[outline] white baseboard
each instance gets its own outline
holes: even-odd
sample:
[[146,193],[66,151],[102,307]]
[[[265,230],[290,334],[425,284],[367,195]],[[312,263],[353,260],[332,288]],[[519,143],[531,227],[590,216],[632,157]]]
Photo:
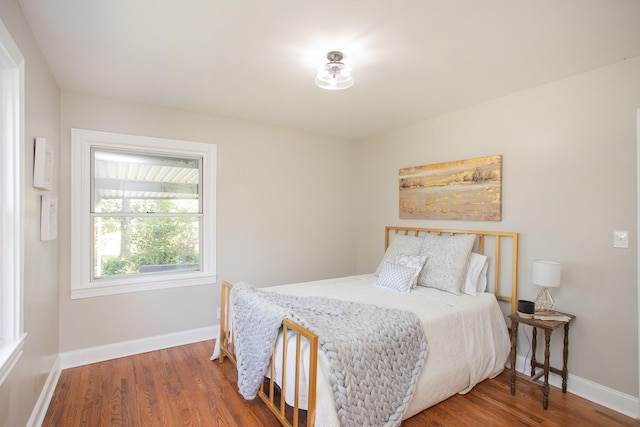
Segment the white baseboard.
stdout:
[[219,325],[216,325],[208,327],[169,334],[122,342],[67,352],[60,354],[61,368],[65,369],[132,355],[202,341],[213,339],[219,337]]
[[[635,419],[640,418],[640,401],[637,397],[629,395],[585,379],[576,376],[569,373],[567,381],[567,391],[571,393]],[[516,369],[528,375],[530,372],[530,359],[518,354],[516,362]],[[550,373],[549,378],[549,384],[558,388],[562,388],[562,379],[560,375]]]
[[58,354],[55,360],[47,379],[29,419],[26,427],[40,427],[43,422],[51,400],[53,396],[61,371],[60,364],[60,358]]

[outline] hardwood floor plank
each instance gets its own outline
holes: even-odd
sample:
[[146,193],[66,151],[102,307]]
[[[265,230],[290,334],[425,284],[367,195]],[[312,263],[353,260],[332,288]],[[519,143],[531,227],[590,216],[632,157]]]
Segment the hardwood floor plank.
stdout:
[[[43,424],[46,427],[114,426],[129,427],[201,427],[280,427],[279,423],[260,400],[246,401],[238,393],[236,368],[228,361],[222,364],[209,360],[214,341],[203,342],[166,349],[65,370],[61,374]],[[538,386],[519,379],[515,397],[510,394],[509,374],[505,371],[496,378],[482,382],[467,394],[454,396],[404,421],[401,427],[500,426],[561,427],[571,426],[590,427],[640,426],[640,422],[571,394],[564,394],[557,388],[551,387],[548,411],[542,410],[542,392]]]

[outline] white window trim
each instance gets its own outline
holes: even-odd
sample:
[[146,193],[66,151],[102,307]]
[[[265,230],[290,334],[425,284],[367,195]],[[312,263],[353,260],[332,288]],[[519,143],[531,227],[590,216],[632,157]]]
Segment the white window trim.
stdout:
[[[216,283],[216,258],[215,254],[216,230],[215,212],[216,206],[216,168],[217,146],[213,144],[120,134],[78,129],[72,129],[71,134],[71,277],[71,298],[75,299],[149,290],[208,284]],[[201,271],[166,274],[149,275],[113,280],[102,278],[98,281],[91,281],[91,189],[91,148],[131,150],[136,149],[150,150],[156,153],[175,156],[186,155],[203,157],[202,179],[203,183],[202,198],[203,215],[200,246],[201,250]]]
[[0,223],[0,304],[2,304],[0,314],[0,385],[4,382],[22,354],[25,336],[23,329],[23,277],[22,273],[23,247],[22,243],[24,235],[21,219],[23,208],[22,186],[24,181],[22,166],[24,157],[24,77],[24,58],[3,23],[0,21],[0,103],[0,128],[2,132],[0,136],[0,196],[1,200]]

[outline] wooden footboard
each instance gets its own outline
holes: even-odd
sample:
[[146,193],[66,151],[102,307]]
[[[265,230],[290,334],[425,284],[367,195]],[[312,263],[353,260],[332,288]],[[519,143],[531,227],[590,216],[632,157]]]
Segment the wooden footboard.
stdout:
[[219,362],[223,364],[225,355],[227,357],[236,365],[235,354],[235,343],[231,328],[231,315],[230,310],[231,304],[230,297],[232,285],[224,280],[221,285],[221,296],[220,319],[220,335],[219,339],[220,343],[220,353]]
[[[306,426],[313,426],[315,422],[316,406],[316,386],[317,372],[318,338],[313,332],[285,318],[282,323],[283,338],[282,343],[282,354],[286,355],[290,331],[294,333],[296,358],[291,362],[287,357],[282,357],[282,378],[276,378],[275,365],[276,348],[273,349],[270,363],[268,379],[261,385],[258,395],[280,422],[284,426],[296,427],[300,425],[300,415],[301,411],[299,407],[300,383],[300,373],[303,368],[301,357],[301,344],[304,337],[309,343],[309,364],[306,419]],[[232,328],[231,315],[231,303],[230,298],[232,286],[229,282],[222,282],[221,289],[220,350],[220,364],[227,356],[236,366],[235,351],[235,342]],[[287,373],[290,363],[295,364],[294,371],[294,401],[292,406],[287,405],[284,398],[287,392]]]

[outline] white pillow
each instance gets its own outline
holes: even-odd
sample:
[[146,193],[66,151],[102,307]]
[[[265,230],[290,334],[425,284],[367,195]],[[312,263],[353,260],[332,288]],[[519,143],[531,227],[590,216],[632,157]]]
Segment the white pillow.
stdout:
[[467,294],[474,296],[485,291],[487,283],[488,257],[484,255],[473,252],[470,255],[465,277],[464,285],[462,291]]
[[412,285],[420,270],[400,264],[387,261],[385,261],[382,269],[376,282],[377,286],[401,292],[410,292]]
[[489,263],[487,261],[482,269],[480,273],[476,291],[479,294],[484,292],[487,290],[488,276],[487,274],[488,270]]
[[456,295],[460,295],[465,273],[467,268],[469,257],[475,242],[476,236],[472,234],[442,235],[432,234],[427,234],[424,238],[424,242],[420,254],[428,257],[425,265],[418,278],[418,285],[428,287],[439,289]]
[[423,244],[424,238],[420,237],[400,234],[393,235],[393,237],[384,255],[375,272],[375,275],[378,276],[383,268],[386,261],[394,263],[397,255],[420,255],[420,251]]

